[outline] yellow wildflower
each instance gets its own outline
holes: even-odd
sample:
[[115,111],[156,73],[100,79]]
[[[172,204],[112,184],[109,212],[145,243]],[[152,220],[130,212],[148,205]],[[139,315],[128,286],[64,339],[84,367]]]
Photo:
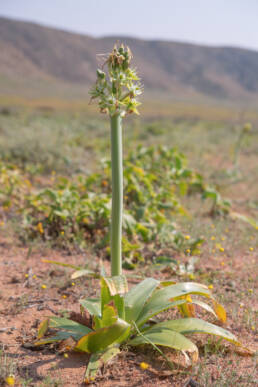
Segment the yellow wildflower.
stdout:
[[11,374],[7,377],[6,377],[5,381],[8,386],[14,386],[15,384],[15,376]]
[[70,284],[73,286],[75,286],[75,283],[73,282]]
[[149,364],[145,362],[141,362],[140,364],[140,368],[144,370],[148,369],[149,368]]
[[184,239],[185,238],[187,240],[191,239],[190,238],[190,235],[185,235]]
[[213,285],[211,283],[208,287],[209,289],[213,289]]
[[70,356],[66,353],[64,353],[64,358],[68,358]]
[[253,247],[249,247],[249,249],[251,252],[255,249]]
[[211,240],[215,240],[217,238],[215,236],[211,236]]
[[29,276],[30,275],[26,273],[25,276],[25,278],[28,278]]
[[61,297],[64,299],[68,298],[67,297],[65,294]]
[[192,251],[190,249],[186,249],[186,253],[190,253]]
[[42,289],[46,289],[48,287],[44,284],[42,284],[41,287]]
[[222,252],[224,252],[224,249],[225,248],[221,247],[218,249]]
[[39,222],[37,225],[37,229],[39,233],[43,234],[44,232],[44,231],[43,227],[42,222]]

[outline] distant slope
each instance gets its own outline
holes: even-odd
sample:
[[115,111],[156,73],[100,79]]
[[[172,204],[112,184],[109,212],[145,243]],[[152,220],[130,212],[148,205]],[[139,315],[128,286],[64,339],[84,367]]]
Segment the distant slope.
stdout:
[[[244,49],[224,47],[217,48],[172,42],[158,41],[148,41],[130,38],[121,38],[120,40],[127,43],[131,48],[134,54],[134,62],[139,70],[146,90],[165,91],[180,95],[201,95],[232,100],[236,99],[251,98],[257,99],[258,93],[258,52]],[[30,80],[43,80],[49,82],[68,83],[87,87],[95,81],[96,59],[96,53],[108,53],[118,37],[109,37],[99,39],[40,26],[36,24],[0,18],[0,87],[1,80],[6,78],[19,81],[23,79]]]

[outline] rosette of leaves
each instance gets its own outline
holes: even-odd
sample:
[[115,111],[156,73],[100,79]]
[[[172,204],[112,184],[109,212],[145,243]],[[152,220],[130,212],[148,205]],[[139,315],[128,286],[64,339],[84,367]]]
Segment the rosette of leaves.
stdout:
[[[209,289],[204,285],[189,282],[181,283],[175,283],[171,281],[164,282],[151,278],[147,278],[128,291],[126,279],[124,275],[112,277],[101,277],[101,297],[92,299],[80,299],[82,322],[86,311],[91,315],[91,323],[80,323],[67,318],[50,317],[41,323],[38,333],[38,341],[34,344],[39,345],[51,343],[62,342],[64,350],[72,350],[91,354],[85,375],[85,381],[90,382],[95,378],[100,367],[119,353],[123,345],[132,346],[150,345],[158,349],[161,354],[165,356],[159,348],[163,346],[182,351],[185,355],[187,360],[198,361],[198,350],[194,342],[184,336],[188,334],[201,333],[218,336],[238,346],[242,345],[233,334],[221,327],[210,323],[196,317],[196,306],[210,313],[222,323],[226,321],[226,313],[222,305],[216,302]],[[183,318],[163,321],[153,320],[157,315],[172,308],[178,308]],[[213,307],[199,299],[198,295],[204,297],[213,303]],[[50,328],[53,335],[42,338]],[[89,318],[83,320],[90,322]]]

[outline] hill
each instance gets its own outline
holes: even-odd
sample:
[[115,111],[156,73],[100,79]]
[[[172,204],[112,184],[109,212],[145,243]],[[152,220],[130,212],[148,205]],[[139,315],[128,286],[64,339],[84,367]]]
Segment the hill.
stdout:
[[107,37],[97,39],[92,37],[41,26],[36,24],[0,18],[0,80],[1,94],[11,89],[21,93],[25,86],[36,89],[38,85],[45,85],[51,95],[51,88],[60,85],[73,85],[73,89],[86,89],[95,81],[96,59],[96,53],[108,53],[117,39],[129,45],[134,54],[134,61],[143,80],[146,91],[153,92],[170,93],[178,97],[200,95],[215,98],[232,100],[257,99],[258,95],[258,79],[257,75],[258,63],[258,52],[239,48],[223,47],[211,47],[173,42],[161,41],[151,41],[131,38]]

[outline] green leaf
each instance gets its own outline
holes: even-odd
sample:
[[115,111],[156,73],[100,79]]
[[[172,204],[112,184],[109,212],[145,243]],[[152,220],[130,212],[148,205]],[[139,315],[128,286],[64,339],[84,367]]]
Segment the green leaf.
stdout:
[[101,317],[101,306],[100,299],[98,298],[94,299],[79,300],[79,302],[82,306],[84,308],[88,311],[91,315]]
[[117,311],[113,306],[109,305],[105,305],[104,308],[103,313],[101,318],[100,318],[96,316],[94,320],[95,325],[94,328],[97,329],[105,327],[110,326],[116,322],[118,316],[117,315]]
[[210,298],[211,294],[208,288],[204,285],[199,284],[190,282],[175,284],[156,291],[148,301],[143,308],[136,322],[137,326],[141,326],[150,318],[159,313],[179,304],[176,299],[179,297],[185,296],[189,294],[198,294]]
[[118,317],[124,319],[125,319],[125,309],[124,300],[124,296],[122,295],[116,294],[118,295],[113,296],[114,303],[117,309],[118,313]]
[[125,276],[121,275],[121,276],[106,277],[102,277],[101,280],[101,309],[102,315],[105,305],[109,304],[111,300],[115,302],[114,303],[116,307],[118,312],[118,316],[123,319],[124,319],[124,298],[122,294],[128,291],[127,281]]
[[159,323],[152,327],[146,332],[154,331],[165,328],[167,329],[171,329],[182,334],[197,333],[202,333],[214,335],[221,337],[237,345],[241,345],[235,336],[230,332],[221,327],[215,325],[198,318],[187,318],[183,319],[180,319],[167,321]]
[[176,331],[166,327],[162,327],[155,329],[150,329],[142,335],[138,336],[132,340],[127,344],[135,346],[142,344],[149,344],[153,343],[156,345],[160,345],[172,348],[177,350],[186,351],[194,353],[198,356],[198,350],[195,344],[185,337],[180,333],[176,332]]
[[112,299],[112,297],[110,293],[109,289],[105,280],[104,281],[104,277],[102,277],[101,280],[101,315],[102,315],[105,305],[109,303]]
[[60,342],[65,340],[71,337],[76,341],[78,341],[82,336],[82,335],[78,333],[74,333],[70,332],[60,331],[54,336],[49,337],[45,339],[43,339],[34,343],[35,346],[43,345],[52,343],[56,342]]
[[147,278],[131,289],[125,296],[125,319],[127,322],[136,321],[145,303],[152,294],[155,289],[156,289],[160,282],[152,278]]
[[119,348],[115,347],[111,347],[103,351],[97,352],[91,355],[86,371],[85,376],[85,383],[89,383],[93,381],[96,377],[99,370],[104,364],[106,364],[113,358],[120,353],[120,352]]
[[80,339],[77,343],[75,349],[85,352],[94,353],[103,350],[112,344],[117,344],[121,342],[127,338],[130,333],[130,325],[125,321],[121,319],[117,319],[116,323],[108,327],[102,328],[88,334]]
[[59,329],[73,332],[81,334],[81,336],[82,336],[90,332],[92,332],[92,329],[75,321],[69,319],[56,317],[50,317],[49,320],[49,327],[52,328],[59,328]]

